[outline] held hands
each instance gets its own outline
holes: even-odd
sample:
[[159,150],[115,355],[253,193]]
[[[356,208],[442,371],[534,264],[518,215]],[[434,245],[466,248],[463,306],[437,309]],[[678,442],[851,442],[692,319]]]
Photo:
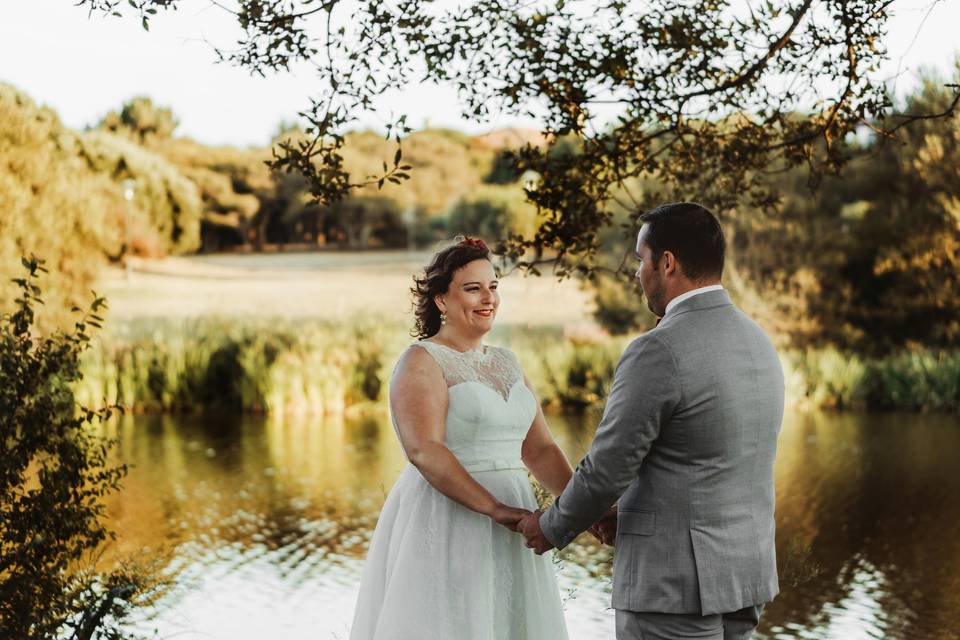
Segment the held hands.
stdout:
[[[540,526],[541,511],[531,512],[525,509],[511,507],[498,503],[489,514],[494,521],[512,531],[521,533],[525,538],[527,547],[540,555],[553,548],[553,544],[544,535]],[[601,544],[614,545],[617,529],[617,508],[615,504],[588,530]]]
[[501,503],[497,503],[488,515],[492,519],[499,524],[514,532],[518,531],[517,525],[526,517],[533,513],[525,509],[510,507]]
[[541,555],[547,551],[553,548],[554,545],[546,538],[541,529],[540,524],[540,519],[543,513],[539,510],[530,514],[519,523],[517,530],[524,535],[526,542],[526,546],[534,551],[537,555]]
[[553,547],[543,534],[539,525],[539,520],[542,514],[539,510],[534,512],[497,503],[488,515],[496,522],[512,531],[522,533],[526,539],[526,546],[541,555]]
[[613,505],[589,530],[590,532],[601,544],[614,545],[617,531],[617,506]]

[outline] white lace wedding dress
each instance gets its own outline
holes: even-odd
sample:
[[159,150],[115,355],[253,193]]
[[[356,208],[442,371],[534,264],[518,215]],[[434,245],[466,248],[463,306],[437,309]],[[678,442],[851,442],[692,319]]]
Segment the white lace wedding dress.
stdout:
[[[567,636],[551,555],[538,556],[525,547],[523,535],[511,531],[449,499],[430,485],[412,465],[405,467],[386,500],[368,550],[350,640],[566,640]],[[536,400],[526,386],[516,357],[507,349],[491,347],[462,353],[440,344],[422,341],[410,348],[425,348],[438,363],[447,382],[449,397],[445,442],[469,473],[504,504],[534,510],[537,506],[520,454],[523,440],[536,414]]]

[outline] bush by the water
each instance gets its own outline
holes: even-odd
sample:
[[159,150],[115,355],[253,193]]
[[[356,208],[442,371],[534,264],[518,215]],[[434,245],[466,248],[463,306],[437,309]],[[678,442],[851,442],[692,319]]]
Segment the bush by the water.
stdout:
[[104,496],[116,491],[127,467],[112,465],[108,459],[111,443],[95,435],[92,425],[109,417],[114,407],[92,409],[77,405],[73,388],[81,379],[80,356],[89,347],[91,327],[98,327],[103,299],[95,298],[88,312],[82,315],[71,332],[38,335],[34,312],[41,299],[36,279],[46,270],[40,260],[23,260],[28,273],[16,282],[20,292],[14,313],[0,316],[0,486],[0,637],[44,640],[67,637],[86,640],[96,637],[120,639],[132,636],[122,631],[123,620],[136,607],[151,599],[152,586],[143,572],[120,565],[106,571],[98,570],[91,556],[110,535],[101,521]]
[[938,351],[927,349],[900,352],[885,357],[869,358],[832,349],[812,350],[787,352],[783,358],[787,379],[787,393],[794,401],[815,406],[848,409],[867,409],[960,412],[960,351]]

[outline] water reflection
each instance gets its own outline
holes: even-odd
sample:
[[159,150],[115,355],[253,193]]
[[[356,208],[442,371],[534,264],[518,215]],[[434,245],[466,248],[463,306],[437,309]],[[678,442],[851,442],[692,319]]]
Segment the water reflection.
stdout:
[[960,557],[960,434],[956,418],[904,415],[791,415],[787,418],[780,442],[776,473],[778,488],[778,550],[790,560],[800,549],[810,554],[784,571],[781,595],[769,608],[761,629],[774,638],[955,638],[960,606],[957,571]]
[[[161,636],[248,639],[299,637],[346,638],[362,563],[379,508],[405,462],[383,409],[373,409],[343,421],[315,417],[126,416],[108,426],[119,439],[118,457],[134,465],[123,492],[111,500],[108,512],[118,536],[115,551],[165,553],[176,587],[143,625]],[[955,416],[790,414],[786,418],[777,461],[778,531],[782,594],[766,611],[760,631],[766,638],[954,638],[960,609],[960,421]],[[558,559],[566,615],[574,640],[613,637],[612,615],[609,609],[610,553],[584,535]],[[577,418],[552,417],[551,423],[564,450],[576,461],[589,445],[597,416]]]

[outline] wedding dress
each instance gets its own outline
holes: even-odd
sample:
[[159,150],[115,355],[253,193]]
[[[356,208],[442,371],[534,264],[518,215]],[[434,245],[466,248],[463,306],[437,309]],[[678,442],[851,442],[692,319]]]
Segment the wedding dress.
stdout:
[[[369,547],[351,632],[351,640],[566,640],[567,636],[551,552],[540,557],[525,547],[524,537],[444,496],[424,479],[415,467],[408,464],[387,497]],[[521,457],[521,444],[536,414],[536,399],[526,386],[516,356],[508,350],[489,346],[463,353],[437,343],[422,341],[410,348],[425,348],[439,365],[448,384],[449,404],[446,419],[445,443],[472,476],[503,504],[534,510],[538,507]]]

